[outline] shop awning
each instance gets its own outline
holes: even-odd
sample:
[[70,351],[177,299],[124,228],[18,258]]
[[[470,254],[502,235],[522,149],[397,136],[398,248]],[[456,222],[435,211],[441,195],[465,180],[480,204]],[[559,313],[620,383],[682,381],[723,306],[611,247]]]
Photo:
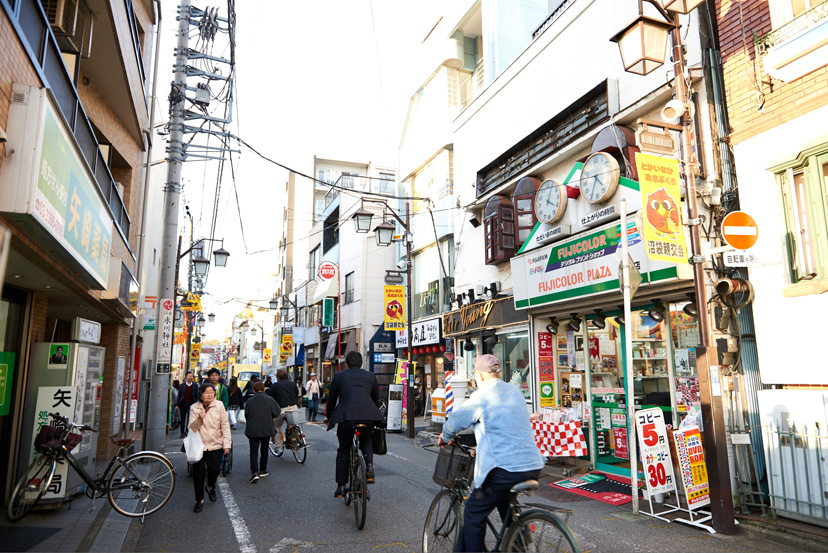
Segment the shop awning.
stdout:
[[320,302],[327,297],[336,297],[339,292],[339,283],[334,278],[326,281],[321,281],[318,285],[311,304],[315,304]]
[[337,345],[338,333],[332,333],[329,338],[327,346],[324,357],[324,359],[329,360],[334,359],[336,354]]

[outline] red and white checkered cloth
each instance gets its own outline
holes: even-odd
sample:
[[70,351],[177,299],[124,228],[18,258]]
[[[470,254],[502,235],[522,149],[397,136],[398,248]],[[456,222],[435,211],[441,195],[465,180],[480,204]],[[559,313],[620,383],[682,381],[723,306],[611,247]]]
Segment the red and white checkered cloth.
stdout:
[[583,456],[588,455],[586,441],[581,429],[579,421],[570,421],[558,424],[539,421],[532,421],[532,427],[534,432],[536,444],[543,455],[549,457]]

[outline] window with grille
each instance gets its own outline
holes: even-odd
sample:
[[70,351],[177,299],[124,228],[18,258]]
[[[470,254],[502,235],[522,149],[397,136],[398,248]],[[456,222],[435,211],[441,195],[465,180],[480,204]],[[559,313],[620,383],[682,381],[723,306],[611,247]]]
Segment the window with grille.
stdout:
[[355,299],[354,288],[354,272],[346,274],[345,281],[345,291],[344,304],[352,303]]
[[488,200],[484,212],[485,242],[485,263],[489,265],[496,265],[506,261],[513,257],[516,251],[515,234],[515,221],[513,205],[509,199],[495,194]]

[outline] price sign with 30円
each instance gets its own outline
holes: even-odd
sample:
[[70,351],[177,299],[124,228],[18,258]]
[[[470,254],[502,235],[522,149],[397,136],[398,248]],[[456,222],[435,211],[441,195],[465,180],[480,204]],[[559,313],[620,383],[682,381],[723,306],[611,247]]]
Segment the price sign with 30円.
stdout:
[[636,412],[635,417],[639,448],[644,467],[644,472],[649,495],[671,492],[676,489],[674,473],[663,412],[657,407]]

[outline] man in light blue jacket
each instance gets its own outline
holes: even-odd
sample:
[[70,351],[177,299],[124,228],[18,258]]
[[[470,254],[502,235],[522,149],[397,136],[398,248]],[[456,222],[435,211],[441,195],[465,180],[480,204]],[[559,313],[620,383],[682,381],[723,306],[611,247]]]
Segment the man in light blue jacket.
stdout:
[[545,461],[535,443],[528,411],[523,394],[518,388],[502,380],[500,362],[494,355],[487,354],[479,357],[475,363],[474,376],[479,388],[464,403],[450,414],[440,437],[441,444],[449,441],[466,428],[473,427],[477,444],[477,452],[475,464],[474,489],[465,504],[464,513],[464,524],[457,551],[475,552],[484,550],[487,517],[496,506],[503,520],[506,516],[510,498],[510,489],[518,483],[538,478]]

